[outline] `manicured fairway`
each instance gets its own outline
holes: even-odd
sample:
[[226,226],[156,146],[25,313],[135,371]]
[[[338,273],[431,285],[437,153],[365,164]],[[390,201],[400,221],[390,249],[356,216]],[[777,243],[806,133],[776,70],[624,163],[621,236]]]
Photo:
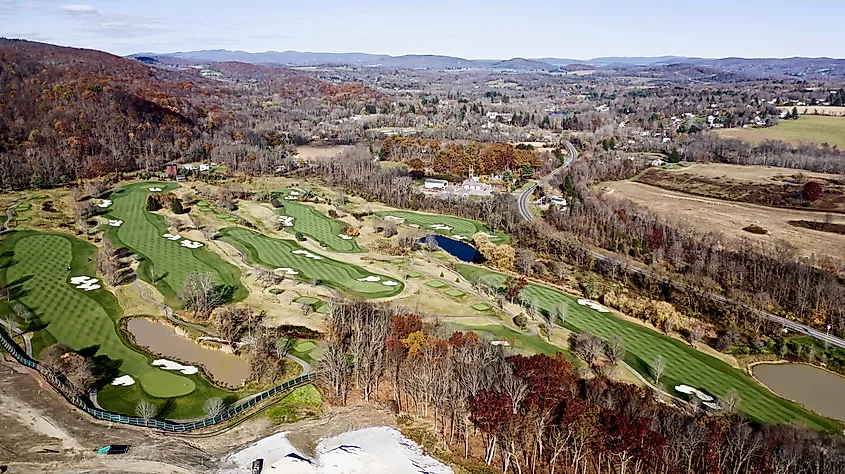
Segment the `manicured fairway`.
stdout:
[[191,393],[195,388],[194,380],[153,367],[146,356],[128,347],[117,333],[116,320],[122,316],[122,310],[113,295],[105,289],[86,291],[78,289],[67,280],[74,276],[95,276],[93,264],[86,260],[97,253],[94,246],[66,235],[29,232],[17,232],[7,236],[2,245],[3,252],[10,252],[12,265],[4,270],[3,280],[20,289],[20,300],[37,315],[40,323],[46,325],[36,340],[45,341],[34,348],[38,353],[45,345],[58,341],[67,344],[75,350],[97,347],[96,355],[106,357],[119,364],[120,372],[132,375],[147,394],[158,397],[177,397]]
[[[359,266],[340,262],[306,250],[295,241],[272,238],[244,228],[225,228],[219,234],[221,239],[234,245],[244,251],[250,262],[262,265],[270,269],[289,268],[299,273],[293,277],[306,281],[320,280],[322,284],[340,291],[367,298],[379,298],[393,296],[402,292],[404,285],[401,281],[368,271]],[[369,277],[380,278],[375,282],[359,280]],[[306,254],[294,254],[294,252],[306,252],[319,259],[311,258]],[[392,286],[384,285],[385,281],[396,283]]]
[[524,334],[515,331],[507,327],[493,324],[480,326],[461,324],[457,322],[446,321],[446,326],[451,329],[466,332],[470,331],[474,332],[482,338],[489,341],[496,340],[503,341],[507,341],[511,350],[519,354],[526,355],[531,355],[540,353],[552,356],[558,353],[562,353],[569,361],[576,362],[576,358],[567,350],[551,344],[542,339],[540,336]]
[[218,256],[204,247],[191,249],[182,246],[180,242],[167,239],[161,236],[170,231],[163,217],[145,210],[146,202],[150,187],[162,188],[161,194],[179,187],[176,183],[147,182],[122,186],[109,197],[114,202],[108,209],[107,218],[123,220],[121,227],[106,227],[105,234],[116,246],[125,248],[144,257],[139,270],[144,281],[151,281],[150,265],[154,269],[156,278],[155,285],[172,306],[178,304],[175,297],[181,290],[186,276],[191,273],[212,273],[218,282],[234,288],[233,300],[240,300],[246,297],[246,290],[240,282],[240,275],[236,267],[224,261]]
[[355,239],[343,239],[338,235],[343,235],[344,223],[338,220],[332,219],[309,205],[290,200],[283,200],[283,208],[276,209],[276,214],[294,217],[293,227],[286,228],[295,232],[299,232],[323,245],[330,250],[349,253],[362,252]]
[[[660,381],[670,392],[675,385],[686,384],[706,391],[716,396],[723,396],[732,388],[737,390],[742,400],[740,410],[749,417],[760,422],[779,423],[801,422],[811,427],[829,430],[840,429],[840,424],[810,412],[798,405],[775,396],[744,373],[717,359],[700,352],[681,342],[639,325],[624,320],[610,313],[600,313],[587,307],[577,304],[577,298],[544,286],[528,284],[521,295],[536,299],[545,313],[563,303],[568,305],[565,327],[578,332],[588,331],[603,338],[616,334],[624,339],[626,347],[625,361],[644,376],[651,378],[649,367],[657,356],[663,356],[669,363]],[[460,264],[456,268],[464,277],[471,280],[477,276],[489,284],[502,284],[507,277],[478,266]]]
[[[480,222],[453,216],[443,215],[427,214],[415,212],[395,210],[375,212],[376,215],[382,217],[391,216],[405,218],[405,224],[419,225],[422,230],[429,232],[435,232],[447,236],[462,236],[468,241],[472,239],[473,235],[480,232],[494,236],[489,239],[494,243],[501,244],[510,242],[510,237],[506,234],[502,232],[493,232],[486,226]],[[451,227],[451,230],[438,229],[430,226],[439,224]]]

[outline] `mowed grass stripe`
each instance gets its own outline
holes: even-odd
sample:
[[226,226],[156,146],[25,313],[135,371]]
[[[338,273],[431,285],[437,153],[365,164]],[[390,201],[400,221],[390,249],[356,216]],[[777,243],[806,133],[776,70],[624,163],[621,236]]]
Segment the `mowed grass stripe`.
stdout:
[[161,194],[179,187],[174,183],[147,182],[122,186],[108,198],[114,201],[108,211],[108,217],[125,221],[120,227],[108,227],[104,233],[117,247],[124,247],[144,257],[140,267],[140,275],[147,281],[151,281],[150,264],[155,271],[156,279],[155,285],[171,304],[176,304],[175,297],[181,290],[187,275],[191,273],[212,273],[219,283],[235,288],[233,299],[237,301],[246,297],[246,290],[241,283],[238,269],[204,247],[193,249],[184,248],[180,242],[166,239],[161,235],[168,232],[168,227],[163,217],[146,210],[146,202],[150,187],[162,188]]
[[308,205],[288,200],[283,200],[283,208],[276,209],[276,214],[289,216],[294,218],[293,227],[293,232],[299,232],[320,243],[330,250],[349,253],[358,253],[363,251],[354,239],[343,239],[338,235],[343,234],[342,229],[346,226],[343,222],[328,217],[316,209]]
[[[292,254],[296,250],[307,250],[294,241],[271,238],[253,231],[242,228],[225,228],[219,234],[221,239],[234,245],[245,252],[249,261],[271,269],[280,268],[291,268],[300,273],[295,277],[305,281],[321,280],[322,284],[341,291],[367,298],[382,298],[396,295],[402,292],[404,286],[402,282],[396,279],[368,271],[356,265],[339,262],[318,254],[323,259],[315,260],[302,255]],[[357,279],[375,275],[380,277],[380,282],[362,282]],[[395,281],[397,285],[392,287],[381,284],[385,281]]]
[[[470,240],[474,234],[481,232],[496,236],[490,239],[492,243],[502,244],[507,243],[511,240],[508,235],[502,232],[492,232],[487,226],[480,222],[448,215],[438,215],[407,211],[393,210],[391,211],[381,211],[374,213],[380,217],[392,216],[406,219],[404,224],[411,224],[420,226],[425,231],[438,233],[447,236],[462,236]],[[437,230],[430,226],[440,224],[452,227],[451,231]]]
[[[613,335],[619,335],[625,341],[626,353],[625,361],[644,376],[651,378],[650,366],[658,356],[662,356],[669,362],[661,381],[671,393],[675,385],[684,384],[705,390],[716,396],[724,396],[731,388],[736,389],[742,400],[740,410],[750,418],[760,422],[775,423],[801,422],[811,427],[831,430],[841,428],[839,423],[815,414],[794,403],[778,397],[757,383],[746,374],[715,358],[698,351],[684,343],[642,326],[624,320],[610,313],[600,313],[585,306],[578,305],[576,298],[554,289],[534,284],[528,284],[521,294],[529,298],[535,298],[543,311],[549,312],[562,303],[567,304],[566,327],[577,332],[588,331],[605,339]],[[460,264],[456,268],[464,277],[470,279],[480,277],[484,283],[502,285],[507,276],[477,266]]]
[[[192,380],[151,366],[147,357],[127,346],[118,334],[116,323],[123,313],[111,293],[104,289],[87,292],[76,288],[67,280],[74,276],[95,276],[93,265],[87,258],[96,254],[96,247],[66,235],[25,232],[8,235],[2,246],[4,252],[12,251],[11,266],[5,269],[3,280],[19,288],[20,301],[34,312],[49,334],[40,336],[42,340],[55,340],[66,344],[77,351],[94,346],[98,348],[96,354],[118,362],[120,371],[138,380],[145,392],[158,397],[171,397],[185,395],[192,392],[196,386]],[[44,347],[35,347],[39,351]]]

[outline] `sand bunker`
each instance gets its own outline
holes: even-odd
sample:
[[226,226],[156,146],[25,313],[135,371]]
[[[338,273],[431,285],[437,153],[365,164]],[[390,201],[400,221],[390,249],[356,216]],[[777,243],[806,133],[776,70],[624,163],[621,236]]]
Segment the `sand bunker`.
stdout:
[[383,218],[386,220],[397,221],[395,222],[401,223],[405,222],[405,219],[406,218],[388,215]]
[[201,247],[204,245],[201,243],[185,239],[181,243],[182,246],[187,248],[196,249]]
[[462,235],[454,235],[452,238],[456,240],[462,241],[467,240],[467,237]]
[[198,369],[194,366],[189,366],[185,365],[172,361],[164,359],[158,359],[152,362],[153,366],[159,367],[165,370],[175,370],[180,372],[185,375],[192,375],[198,373]]
[[510,346],[510,344],[508,341],[500,340],[493,340],[495,341],[490,341],[490,344],[496,346]]
[[381,278],[377,276],[370,276],[366,277],[357,279],[358,281],[365,282],[377,282],[381,280]]
[[289,195],[294,196],[298,196],[301,194],[297,191],[290,191]]
[[713,397],[693,387],[686,385],[679,385],[675,387],[675,390],[681,393],[690,395],[691,394],[695,395],[696,397],[705,402],[711,402],[715,399]]
[[385,281],[381,283],[383,284],[381,285],[390,286],[398,286],[398,283],[394,281]]
[[294,224],[294,217],[281,215],[279,216],[278,217],[278,221],[285,227],[292,227]]
[[344,240],[352,240],[353,238],[353,237],[343,234],[338,234],[338,237]]
[[610,311],[602,305],[592,301],[585,299],[578,299],[577,301],[578,305],[587,306],[601,313],[609,313]]
[[301,255],[315,260],[320,260],[323,258],[322,257],[305,250],[296,250],[292,251],[292,253],[297,255]]
[[289,195],[284,197],[285,200],[297,200],[298,198],[297,196]]
[[709,408],[712,410],[717,411],[721,410],[721,408],[718,404],[711,402],[703,402],[702,404],[708,408]]
[[109,225],[114,227],[118,227],[122,225],[124,221],[122,220],[113,220],[112,219],[108,220],[108,222]]
[[135,381],[132,377],[128,375],[124,375],[115,379],[111,383],[111,385],[116,386],[129,386],[134,385]]
[[453,228],[447,225],[443,224],[432,224],[428,227],[430,227],[436,230],[450,231],[454,229]]
[[161,192],[162,190],[162,188],[156,187],[148,187],[149,191],[154,192]]
[[181,235],[175,234],[166,233],[162,235],[165,238],[172,241],[177,241],[181,239],[182,238]]
[[69,281],[78,289],[81,289],[85,291],[91,291],[102,288],[99,282],[100,281],[95,278],[84,276],[79,276],[75,277],[71,277]]
[[287,267],[283,267],[281,268],[277,268],[273,271],[279,272],[283,272],[288,275],[298,275],[299,273],[300,272],[294,270],[294,269]]
[[113,202],[112,200],[102,200],[98,205],[98,207],[103,208],[109,207]]

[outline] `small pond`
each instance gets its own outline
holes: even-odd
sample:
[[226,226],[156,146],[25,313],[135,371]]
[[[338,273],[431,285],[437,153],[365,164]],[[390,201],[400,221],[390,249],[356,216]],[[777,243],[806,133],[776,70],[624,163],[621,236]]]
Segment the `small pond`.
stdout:
[[789,363],[785,364],[757,364],[752,369],[753,376],[780,396],[800,403],[809,409],[825,416],[839,420],[845,421],[845,405],[841,402],[845,394],[845,377],[808,365],[802,364]]
[[127,324],[127,329],[134,337],[137,344],[146,347],[152,352],[174,360],[200,365],[216,380],[232,386],[238,386],[245,381],[249,373],[249,366],[246,361],[234,355],[222,351],[205,348],[193,341],[177,334],[175,329],[160,322],[143,319],[132,319]]
[[[464,262],[476,262],[481,256],[479,252],[472,246],[467,243],[463,242],[440,235],[434,234],[432,236],[435,240],[440,248],[444,251]],[[425,239],[421,240],[424,244]]]

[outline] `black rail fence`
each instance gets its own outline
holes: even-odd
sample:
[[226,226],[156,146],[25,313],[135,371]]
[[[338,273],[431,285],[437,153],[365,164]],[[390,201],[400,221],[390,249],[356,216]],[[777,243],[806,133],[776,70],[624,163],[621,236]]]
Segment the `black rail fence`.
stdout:
[[90,405],[88,401],[77,395],[51,371],[20,351],[18,347],[9,337],[5,330],[0,327],[0,345],[18,362],[37,371],[64,397],[75,406],[97,419],[135,426],[154,428],[170,432],[183,432],[196,430],[224,422],[237,416],[258,404],[276,395],[284,393],[291,389],[314,382],[317,376],[313,374],[307,374],[287,381],[282,384],[265,391],[244,402],[230,408],[217,416],[209,417],[196,421],[184,423],[122,415],[98,409]]

